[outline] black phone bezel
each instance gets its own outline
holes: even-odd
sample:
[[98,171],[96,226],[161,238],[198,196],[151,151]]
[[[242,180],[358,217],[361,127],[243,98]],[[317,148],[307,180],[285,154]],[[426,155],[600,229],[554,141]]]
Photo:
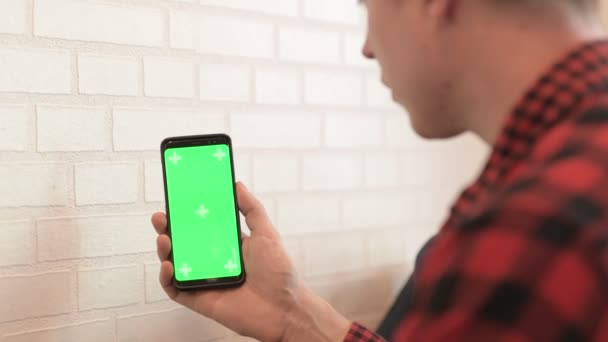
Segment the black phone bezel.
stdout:
[[[164,154],[167,149],[183,147],[216,145],[219,144],[226,144],[229,149],[229,154],[231,165],[231,169],[233,188],[233,194],[235,206],[235,211],[239,242],[239,254],[241,265],[241,274],[233,277],[226,277],[210,279],[204,279],[185,281],[180,281],[176,279],[174,271],[173,278],[173,283],[176,288],[180,290],[190,290],[216,288],[240,286],[246,280],[246,274],[242,251],[242,237],[237,199],[233,156],[232,141],[230,137],[226,134],[206,134],[204,135],[180,136],[167,138],[162,141],[161,146],[161,157],[165,198],[165,202],[167,222],[167,228],[170,239],[172,237],[171,232],[170,215],[165,162]],[[170,253],[170,259],[173,265],[173,250]]]

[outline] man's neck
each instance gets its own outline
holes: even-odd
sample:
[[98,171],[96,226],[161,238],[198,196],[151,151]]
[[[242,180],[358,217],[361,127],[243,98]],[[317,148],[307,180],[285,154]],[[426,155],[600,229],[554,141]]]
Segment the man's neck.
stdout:
[[566,56],[566,54],[586,42],[603,38],[604,34],[600,26],[594,27],[587,23],[573,23],[572,27],[553,28],[542,31],[516,27],[501,30],[493,34],[495,44],[485,44],[484,50],[478,51],[479,61],[484,61],[472,67],[474,75],[469,79],[468,92],[474,100],[469,103],[467,127],[490,145],[494,144],[509,115],[528,89],[555,63]]

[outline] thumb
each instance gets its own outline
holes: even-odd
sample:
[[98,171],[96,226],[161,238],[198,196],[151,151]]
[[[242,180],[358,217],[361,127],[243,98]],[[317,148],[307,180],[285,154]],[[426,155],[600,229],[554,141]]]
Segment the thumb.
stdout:
[[252,236],[258,235],[262,235],[273,238],[277,237],[278,235],[263,206],[259,200],[252,194],[242,182],[237,182],[236,186],[237,194],[237,200],[239,209],[244,216]]

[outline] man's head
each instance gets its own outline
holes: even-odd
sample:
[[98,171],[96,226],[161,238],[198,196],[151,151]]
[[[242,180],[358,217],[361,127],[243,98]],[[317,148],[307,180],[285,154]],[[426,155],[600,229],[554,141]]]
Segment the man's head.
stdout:
[[[547,56],[552,48],[572,47],[578,38],[584,39],[587,24],[593,16],[596,0],[365,0],[368,11],[368,34],[362,53],[369,58],[375,58],[381,66],[383,82],[391,89],[394,99],[408,110],[414,128],[421,136],[429,138],[444,138],[457,135],[465,131],[478,129],[472,121],[483,121],[479,112],[498,109],[487,103],[485,90],[495,89],[496,102],[504,101],[514,102],[517,98],[499,99],[512,94],[502,94],[506,82],[520,86],[515,78],[527,62],[534,63],[526,53],[534,53],[531,58],[545,59],[538,45],[547,45]],[[597,28],[597,22],[588,24]],[[515,103],[502,104],[509,106]]]

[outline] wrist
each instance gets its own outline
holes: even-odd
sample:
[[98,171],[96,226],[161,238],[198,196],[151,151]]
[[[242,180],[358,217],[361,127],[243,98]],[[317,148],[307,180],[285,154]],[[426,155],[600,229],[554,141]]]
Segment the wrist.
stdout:
[[282,342],[288,342],[312,341],[319,342],[342,342],[351,326],[351,322],[335,310],[331,305],[308,289],[303,287],[296,292],[296,304],[293,309],[287,316],[287,326]]

